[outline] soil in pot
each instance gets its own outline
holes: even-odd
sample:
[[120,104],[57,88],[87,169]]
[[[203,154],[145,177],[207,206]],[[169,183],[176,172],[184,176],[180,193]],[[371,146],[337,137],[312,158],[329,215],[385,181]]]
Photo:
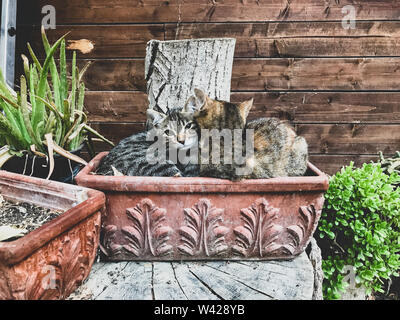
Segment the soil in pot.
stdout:
[[[42,158],[37,156],[25,155],[26,156],[19,157],[15,156],[6,162],[1,169],[6,171],[25,175],[45,179],[47,178],[49,171],[49,164],[46,158]],[[54,170],[50,178],[50,180],[68,183],[73,183],[75,177],[83,166],[80,164],[58,155],[54,155],[54,159],[55,163]],[[80,156],[83,146],[74,151],[71,151],[72,154]]]
[[0,242],[5,241],[12,241],[38,228],[57,217],[63,212],[37,206],[30,203],[20,202],[12,202],[0,198]]

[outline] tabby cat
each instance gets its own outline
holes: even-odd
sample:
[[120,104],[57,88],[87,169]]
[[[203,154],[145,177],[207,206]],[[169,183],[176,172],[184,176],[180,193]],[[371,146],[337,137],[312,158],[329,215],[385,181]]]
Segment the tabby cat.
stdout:
[[[184,107],[171,109],[165,114],[149,109],[147,112],[148,121],[147,123],[148,131],[135,134],[120,141],[101,162],[96,173],[102,175],[114,175],[116,171],[120,174],[128,176],[198,176],[199,172],[199,165],[190,163],[184,164],[177,161],[172,161],[170,157],[171,150],[175,153],[189,149],[193,146],[197,147],[198,143],[197,139],[196,124],[193,120],[193,110],[190,109],[191,104],[187,103]],[[153,153],[148,153],[150,147],[153,146],[157,139],[148,139],[149,132],[154,137],[163,137],[162,143],[166,143],[165,147],[167,151],[163,159],[162,155],[158,154],[157,150]]]
[[[207,129],[230,130],[232,134],[234,130],[241,130],[241,139],[232,139],[232,148],[239,147],[243,150],[247,150],[245,146],[249,139],[248,133],[253,131],[252,142],[252,151],[250,155],[245,155],[242,163],[233,162],[227,164],[222,161],[225,138],[220,144],[221,158],[219,163],[212,163],[201,155],[205,146],[203,135],[200,140],[199,150],[200,176],[223,178],[233,180],[297,176],[303,176],[307,170],[308,156],[308,147],[304,138],[296,135],[295,131],[286,123],[275,118],[262,118],[246,123],[249,112],[253,105],[253,99],[239,104],[231,103],[223,101],[213,100],[200,90],[196,89],[194,98],[195,110],[194,118],[200,130]],[[209,146],[205,153],[212,152]]]

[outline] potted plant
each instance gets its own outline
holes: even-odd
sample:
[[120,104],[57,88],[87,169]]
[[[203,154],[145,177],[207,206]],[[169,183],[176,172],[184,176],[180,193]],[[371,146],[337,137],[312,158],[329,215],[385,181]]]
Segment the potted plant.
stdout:
[[0,299],[64,299],[77,288],[89,274],[97,252],[99,241],[99,232],[101,221],[101,213],[105,204],[104,194],[98,191],[53,181],[30,177],[0,170],[0,194],[7,201],[27,203],[62,212],[59,216],[19,239],[7,242],[0,242]]
[[[113,146],[113,144],[98,133],[87,124],[87,117],[84,111],[85,86],[82,80],[83,76],[90,64],[86,65],[80,72],[76,64],[76,53],[73,54],[70,78],[67,71],[65,41],[64,36],[51,46],[42,27],[42,37],[46,58],[42,65],[28,43],[28,47],[33,63],[30,63],[26,56],[22,56],[25,75],[21,76],[20,87],[20,92],[16,92],[7,86],[0,70],[0,135],[0,168],[9,171],[62,181],[70,180],[74,165],[79,164],[85,165],[86,161],[78,156],[80,151],[85,143],[92,150],[90,133]],[[54,57],[59,49],[59,66],[57,67]]]
[[76,177],[76,184],[104,191],[107,199],[107,213],[104,217],[101,240],[103,252],[109,260],[207,260],[219,260],[223,259],[238,260],[292,259],[302,253],[308,244],[317,226],[324,200],[324,193],[328,187],[328,177],[309,162],[307,176],[246,180],[235,182],[221,179],[196,177],[162,177],[102,176],[94,174],[101,160],[108,153],[100,153]]

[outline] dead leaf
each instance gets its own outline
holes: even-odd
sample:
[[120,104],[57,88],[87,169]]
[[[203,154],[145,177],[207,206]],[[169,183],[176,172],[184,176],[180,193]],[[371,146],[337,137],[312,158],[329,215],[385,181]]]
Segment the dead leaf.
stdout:
[[51,176],[54,170],[54,153],[53,155],[54,144],[53,140],[52,135],[53,134],[49,133],[45,135],[46,140],[48,149],[49,161],[49,173],[46,179],[48,180]]
[[124,174],[123,174],[117,170],[114,166],[111,166],[111,167],[113,171],[114,176],[124,176]]
[[69,40],[67,49],[72,50],[79,50],[81,53],[86,54],[90,53],[94,48],[94,44],[92,41],[85,39],[82,39],[78,40]]

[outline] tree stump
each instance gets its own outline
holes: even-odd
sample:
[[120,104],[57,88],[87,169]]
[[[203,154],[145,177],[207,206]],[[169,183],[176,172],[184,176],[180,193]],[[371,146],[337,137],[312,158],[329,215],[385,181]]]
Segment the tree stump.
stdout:
[[231,38],[217,38],[215,39],[202,39],[182,40],[164,41],[152,40],[148,42],[145,65],[145,76],[147,83],[147,91],[149,102],[149,109],[154,109],[160,112],[166,113],[169,108],[183,106],[187,100],[193,93],[194,88],[201,89],[214,99],[216,98],[221,100],[230,101],[231,78],[234,52],[236,40]]
[[75,300],[219,300],[223,299],[228,300],[301,300],[322,299],[320,283],[322,270],[314,261],[320,261],[320,251],[314,240],[310,246],[310,252],[309,257],[305,252],[291,261],[219,261],[197,262],[102,262],[95,264],[88,280],[68,299]]

